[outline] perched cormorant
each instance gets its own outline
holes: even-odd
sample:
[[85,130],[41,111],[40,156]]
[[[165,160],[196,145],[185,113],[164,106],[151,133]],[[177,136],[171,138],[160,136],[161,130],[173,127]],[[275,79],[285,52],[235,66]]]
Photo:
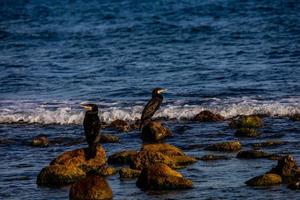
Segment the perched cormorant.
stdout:
[[88,149],[88,158],[94,158],[96,155],[96,151],[97,145],[100,139],[100,130],[101,126],[99,117],[98,116],[98,106],[94,104],[81,104],[81,106],[85,108],[86,111],[83,124],[85,132],[86,140],[88,144],[89,148]]
[[141,121],[139,129],[141,130],[142,127],[145,121],[150,120],[151,118],[154,114],[159,108],[163,100],[163,96],[160,94],[166,90],[162,88],[154,88],[152,92],[152,98],[146,105],[142,112],[141,119]]

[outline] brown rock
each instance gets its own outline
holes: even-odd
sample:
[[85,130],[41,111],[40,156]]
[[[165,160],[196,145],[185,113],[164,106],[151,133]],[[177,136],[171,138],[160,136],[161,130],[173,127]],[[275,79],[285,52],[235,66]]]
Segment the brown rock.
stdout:
[[192,181],[185,178],[179,173],[166,165],[161,163],[157,163],[143,169],[137,181],[137,186],[144,189],[156,190],[177,189],[183,189],[192,188]]
[[100,143],[118,143],[120,142],[118,137],[110,134],[101,134],[100,139]]
[[49,141],[47,136],[45,135],[39,135],[35,137],[34,137],[31,142],[31,146],[38,147],[48,147],[49,145]]
[[216,151],[223,151],[230,152],[239,151],[242,147],[239,141],[232,141],[228,142],[225,142],[221,143],[213,144],[205,148],[205,150]]
[[268,173],[263,175],[255,177],[245,182],[247,185],[252,186],[271,186],[280,184],[282,181],[282,177],[276,174]]
[[185,156],[185,153],[183,151],[176,147],[172,145],[164,143],[158,143],[156,144],[144,144],[141,149],[141,151],[146,151],[159,152],[169,156]]
[[261,151],[251,150],[247,150],[249,151],[241,151],[237,154],[237,158],[248,159],[266,158],[268,158],[272,155],[271,154]]
[[106,156],[105,151],[102,146],[98,145],[96,154],[95,158],[87,160],[87,148],[78,149],[70,151],[66,151],[51,162],[50,165],[56,165],[75,166],[79,167],[84,170],[88,169],[89,170],[96,169],[105,164],[106,164]]
[[229,126],[232,128],[259,128],[263,126],[263,122],[261,118],[258,116],[254,115],[250,115],[248,116],[240,116],[229,123]]
[[203,110],[205,111],[202,111],[195,116],[192,120],[194,121],[205,122],[211,122],[224,121],[225,119],[224,117],[219,114],[215,114],[207,110]]
[[134,122],[130,124],[130,128],[131,130],[138,129],[139,129],[141,121],[142,120],[138,120],[134,121]]
[[91,174],[96,174],[102,176],[109,176],[113,175],[117,173],[117,170],[115,168],[105,165],[104,165],[99,168],[99,169],[91,171]]
[[300,113],[297,113],[291,116],[290,117],[291,120],[294,121],[300,121]]
[[87,199],[92,200],[109,200],[113,198],[113,194],[111,189],[106,180],[100,176],[96,175],[92,175],[94,176],[88,176],[85,178],[72,185],[70,189],[69,195],[69,199],[72,200],[83,200]]
[[150,122],[143,127],[142,130],[141,136],[143,141],[146,142],[156,142],[164,139],[167,137],[172,135],[171,131],[167,128],[163,127],[160,122],[156,121],[151,121],[153,122]]
[[228,157],[224,156],[220,155],[222,156],[216,155],[205,155],[199,158],[196,158],[199,160],[206,161],[221,160],[225,160],[230,159]]
[[293,182],[287,185],[289,186],[286,186],[290,189],[295,190],[299,190],[300,188],[300,181],[297,181]]
[[113,164],[128,164],[132,163],[134,159],[138,153],[137,151],[133,150],[126,150],[128,151],[124,151],[116,153],[110,156],[109,155],[108,162],[108,163]]
[[41,171],[38,175],[37,180],[37,185],[41,186],[56,187],[60,187],[77,181],[84,177],[86,175],[84,171],[77,167],[70,165],[66,166],[62,165],[53,165],[43,168]]
[[290,155],[284,157],[280,160],[278,160],[277,166],[270,171],[270,173],[274,173],[279,175],[283,177],[289,177],[296,176],[298,173],[298,167],[296,162],[292,156]]
[[256,137],[260,135],[260,134],[256,129],[252,128],[242,128],[238,129],[235,133],[235,136],[240,137]]
[[119,171],[120,178],[125,179],[130,179],[139,177],[141,173],[141,170],[136,170],[129,168],[121,168]]
[[252,145],[253,147],[257,148],[264,147],[275,146],[284,144],[284,142],[282,141],[275,141],[269,140],[271,141],[268,141],[260,143],[256,143]]
[[112,122],[111,123],[108,127],[111,128],[113,128],[119,131],[126,132],[130,131],[129,130],[129,125],[126,121],[118,119],[116,120],[115,120]]

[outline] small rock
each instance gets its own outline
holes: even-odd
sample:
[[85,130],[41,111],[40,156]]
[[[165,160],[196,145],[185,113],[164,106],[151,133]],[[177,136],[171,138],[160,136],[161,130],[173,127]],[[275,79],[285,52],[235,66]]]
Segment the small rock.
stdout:
[[117,173],[117,170],[115,168],[107,166],[108,165],[104,165],[102,166],[97,169],[88,170],[88,174],[90,175],[94,175],[97,174],[95,175],[105,176],[109,176],[113,175]]
[[133,121],[135,122],[130,124],[130,128],[131,130],[138,129],[139,129],[141,121],[142,120],[135,120],[137,121]]
[[255,129],[253,128],[241,128],[239,129],[235,132],[235,136],[242,137],[256,137],[261,134]]
[[96,169],[105,164],[106,164],[106,156],[104,148],[98,144],[95,158],[87,160],[87,154],[88,150],[87,148],[83,148],[70,151],[67,151],[60,155],[49,164],[51,165],[59,165],[72,166],[76,166],[84,170],[88,169],[89,170]]
[[92,175],[94,176],[88,176],[85,178],[72,185],[70,189],[69,195],[69,199],[72,200],[86,199],[95,200],[108,200],[113,198],[113,194],[111,189],[106,180],[102,177],[97,175]]
[[271,154],[261,151],[251,150],[247,150],[249,151],[241,151],[237,154],[237,158],[250,159],[264,158],[268,158],[272,155]]
[[183,177],[181,174],[167,166],[167,165],[161,163],[157,163],[143,169],[137,181],[137,186],[144,189],[157,190],[181,189],[193,188],[192,187],[192,181]]
[[164,143],[159,143],[155,144],[144,144],[141,149],[141,151],[146,151],[159,152],[169,156],[184,156],[185,154],[182,150],[172,145]]
[[119,171],[120,178],[125,179],[130,179],[139,177],[141,173],[141,170],[136,170],[129,168],[121,168]]
[[118,137],[110,134],[101,134],[100,139],[100,143],[118,143],[120,142]]
[[225,160],[230,159],[228,157],[224,156],[220,155],[222,156],[216,155],[205,155],[199,158],[196,158],[199,160],[206,161],[221,160]]
[[247,185],[252,186],[271,186],[280,184],[282,181],[282,177],[276,174],[268,173],[263,175],[255,177],[245,182]]
[[205,148],[205,150],[216,151],[223,151],[230,152],[239,151],[242,147],[239,141],[229,141],[231,142],[226,142],[220,143],[209,145],[209,146]]
[[295,181],[297,182],[293,182],[287,185],[289,186],[286,186],[290,189],[295,190],[299,190],[300,188],[300,181]]
[[270,141],[272,140],[268,141],[265,142],[252,144],[252,146],[257,148],[264,147],[275,146],[284,144],[284,142],[282,141]]
[[124,151],[116,153],[108,157],[108,163],[113,164],[128,164],[132,163],[134,159],[138,153],[137,151],[133,150],[126,150],[128,151]]
[[129,130],[129,124],[127,122],[123,120],[118,119],[112,122],[111,123],[108,127],[109,128],[113,128],[119,130],[117,131],[128,132]]
[[35,137],[34,137],[31,142],[31,146],[38,147],[48,147],[49,145],[49,141],[47,136],[45,135],[39,135]]
[[224,121],[225,119],[224,117],[219,114],[215,114],[207,110],[203,110],[205,111],[202,111],[195,116],[192,120],[194,121],[205,122],[211,122]]
[[53,165],[43,168],[37,177],[37,185],[42,186],[55,187],[59,187],[64,186],[77,181],[83,178],[86,174],[84,171],[77,167],[71,165],[67,166],[61,165]]
[[261,118],[258,116],[254,115],[250,115],[248,116],[241,116],[236,119],[235,119],[229,123],[229,126],[232,128],[259,128],[263,126],[263,122]]
[[290,117],[291,120],[294,121],[300,121],[300,113],[297,113],[291,116]]
[[283,177],[292,177],[297,175],[299,170],[296,162],[292,156],[291,155],[287,155],[280,160],[278,160],[277,166],[270,171],[270,173],[274,173],[279,175]]
[[153,122],[150,122],[143,127],[142,130],[141,136],[143,141],[146,142],[156,142],[164,139],[167,137],[172,135],[171,131],[167,128],[163,127],[160,122],[155,121],[151,121]]

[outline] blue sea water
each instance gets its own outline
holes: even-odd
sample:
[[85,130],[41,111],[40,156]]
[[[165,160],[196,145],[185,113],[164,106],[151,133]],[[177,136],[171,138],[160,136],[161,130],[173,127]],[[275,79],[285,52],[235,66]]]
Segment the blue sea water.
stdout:
[[[25,199],[67,199],[69,188],[57,189],[38,188],[35,183],[37,173],[61,152],[83,146],[85,143],[74,145],[57,144],[44,149],[31,148],[26,144],[32,137],[41,133],[46,134],[51,138],[64,137],[68,140],[83,137],[81,124],[83,119],[83,112],[78,105],[82,102],[93,102],[99,104],[101,120],[107,122],[117,119],[132,121],[139,118],[143,106],[150,97],[152,88],[160,86],[168,89],[163,104],[155,117],[162,117],[174,133],[174,137],[166,141],[182,148],[189,154],[198,156],[206,153],[202,147],[213,142],[236,139],[232,130],[227,129],[227,123],[195,123],[183,121],[206,109],[222,114],[226,119],[243,114],[266,114],[264,133],[256,139],[242,141],[246,148],[250,148],[250,143],[275,138],[286,141],[288,145],[268,150],[277,153],[291,153],[300,160],[299,146],[295,141],[299,141],[300,123],[288,121],[287,116],[300,112],[300,4],[298,0],[248,0],[244,1],[230,0],[160,0],[154,1],[116,0],[112,1],[59,0],[0,0],[0,137],[1,141],[0,146],[0,199],[20,199],[20,192]],[[275,161],[239,161],[233,153],[231,161],[219,161],[207,164],[200,162],[181,172],[194,181],[195,188],[191,190],[156,193],[141,191],[135,187],[135,181],[120,182],[117,175],[108,178],[116,199],[224,199],[251,198],[255,195],[260,194],[261,199],[299,198],[299,194],[286,189],[284,185],[260,190],[246,187],[244,181],[264,172],[274,165]],[[114,152],[130,148],[139,149],[141,144],[138,131],[128,134],[112,132],[121,138],[122,144],[105,145],[108,156]]]

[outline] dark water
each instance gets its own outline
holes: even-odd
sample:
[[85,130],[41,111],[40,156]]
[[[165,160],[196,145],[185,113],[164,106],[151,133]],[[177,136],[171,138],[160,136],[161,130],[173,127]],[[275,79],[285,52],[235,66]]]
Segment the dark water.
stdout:
[[[276,153],[290,153],[300,161],[299,144],[300,123],[289,120],[286,116],[300,112],[300,4],[297,0],[273,1],[260,1],[256,0],[238,1],[233,0],[173,1],[169,0],[153,1],[80,1],[72,0],[66,1],[0,0],[0,157],[0,199],[20,199],[21,193],[23,199],[67,199],[69,188],[57,189],[38,188],[35,183],[36,174],[55,157],[63,151],[83,147],[84,143],[74,144],[74,140],[81,140],[83,112],[79,107],[79,103],[89,101],[97,103],[101,107],[100,117],[102,121],[110,122],[115,119],[135,120],[139,118],[143,106],[150,96],[151,89],[158,86],[167,88],[164,103],[156,116],[171,119],[164,122],[174,131],[174,137],[166,141],[182,148],[190,155],[200,156],[208,153],[202,148],[211,143],[235,139],[233,130],[227,129],[227,123],[193,123],[180,121],[192,117],[200,111],[207,109],[224,115],[227,119],[242,114],[267,114],[262,135],[255,139],[245,139],[241,140],[245,150],[251,148],[251,143],[274,139],[285,141],[285,145],[265,150]],[[235,159],[235,154],[229,154],[233,159],[206,163],[200,161],[181,172],[194,182],[194,189],[159,193],[142,191],[135,187],[135,181],[119,181],[118,175],[107,178],[117,199],[223,199],[252,198],[259,195],[259,199],[277,199],[290,198],[298,199],[300,195],[287,189],[285,185],[260,189],[247,187],[243,182],[254,176],[259,175],[270,169],[277,162],[268,160],[255,160],[247,161]],[[123,149],[139,149],[141,142],[138,131],[129,134],[110,132],[121,137],[122,143],[104,145],[108,155]],[[33,148],[27,145],[32,137],[42,133],[48,135],[50,139],[64,138],[65,142],[54,144],[47,148]]]

